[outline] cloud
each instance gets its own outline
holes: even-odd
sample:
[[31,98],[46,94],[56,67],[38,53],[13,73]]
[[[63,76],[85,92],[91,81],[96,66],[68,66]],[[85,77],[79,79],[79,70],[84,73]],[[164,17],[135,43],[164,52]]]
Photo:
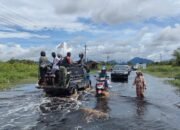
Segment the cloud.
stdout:
[[[88,47],[87,54],[89,59],[102,60],[106,60],[107,55],[109,55],[110,59],[121,60],[128,60],[136,56],[158,60],[160,53],[164,59],[170,59],[173,51],[179,46],[180,42],[179,33],[180,35],[180,25],[176,24],[178,22],[172,18],[178,19],[180,14],[180,0],[112,0],[60,0],[51,0],[53,1],[45,0],[32,1],[22,0],[15,1],[13,0],[5,0],[7,1],[0,0],[0,39],[17,38],[22,39],[39,38],[44,39],[49,38],[49,41],[56,41],[60,39],[54,40],[45,34],[55,34],[53,31],[62,33],[63,39],[68,39],[67,42],[71,49],[72,50],[73,58],[77,59],[79,53],[84,51],[84,44],[86,43]],[[11,44],[2,43],[0,46],[0,58],[6,60],[13,57],[20,58],[38,59],[39,53],[42,49],[47,49],[47,53],[49,54],[53,51],[58,51],[48,43],[46,45],[37,47],[32,47],[31,44],[26,48],[17,43]],[[159,25],[156,22],[165,22],[171,18],[173,22],[163,26]],[[119,25],[128,24],[132,22],[131,26],[121,28]],[[67,37],[62,32],[72,32],[74,33],[68,33]],[[155,20],[155,22],[146,23],[148,20]],[[56,34],[53,38],[60,35],[62,34]],[[44,30],[48,33],[43,33]],[[85,21],[81,20],[85,18]]]
[[[103,39],[90,40],[86,42],[88,49],[87,54],[88,59],[101,60],[105,61],[108,55],[109,57],[110,55],[110,59],[120,61],[125,61],[129,60],[134,57],[139,57],[148,58],[157,61],[161,60],[160,59],[160,55],[162,56],[163,60],[167,60],[172,58],[172,54],[174,50],[180,47],[180,40],[178,35],[180,30],[180,25],[175,25],[177,26],[171,27],[168,26],[163,28],[156,27],[155,31],[154,28],[144,27],[141,29],[132,31],[135,32],[133,36],[128,34],[126,39],[117,39],[109,38],[109,37],[105,35]],[[76,47],[76,53],[81,51],[85,49],[83,44],[82,46]],[[120,30],[123,32],[126,30]],[[118,36],[117,35],[116,32],[114,35]]]
[[89,18],[95,22],[99,23],[116,24],[127,22],[142,21],[147,20],[151,18],[162,19],[169,17],[178,16],[180,12],[180,5],[179,1],[167,0],[145,0],[147,1],[139,0],[120,0],[122,1],[114,0],[111,1],[107,0],[90,0],[92,1],[84,0],[80,0],[76,1],[72,0],[62,0],[61,2],[55,1],[55,9],[58,15],[74,15],[78,17]]
[[88,19],[97,23],[105,23],[110,25],[123,23],[128,22],[138,22],[148,20],[152,18],[159,20],[165,19],[170,17],[178,17],[180,14],[180,1],[178,0],[120,0],[122,1],[114,0],[111,1],[107,0],[60,0],[62,1],[56,0],[49,1],[47,0],[29,1],[23,0],[19,0],[15,2],[12,0],[1,1],[0,2],[1,13],[0,14],[1,19],[0,24],[8,26],[19,26],[29,30],[52,29],[56,28],[57,29],[63,29],[67,31],[78,31],[91,29],[93,25],[87,25],[79,20],[79,18],[83,18]]
[[[122,30],[113,32],[112,37],[108,37],[109,33],[103,33],[104,37],[100,37],[96,39],[87,39],[87,37],[79,36],[76,37],[67,41],[67,47],[71,50],[73,59],[76,60],[78,59],[78,54],[84,52],[84,45],[87,44],[87,59],[106,61],[108,55],[110,58],[110,60],[127,61],[134,57],[139,57],[148,58],[156,61],[160,61],[160,55],[162,56],[163,60],[167,60],[172,58],[172,54],[174,50],[178,48],[180,44],[180,40],[178,35],[180,30],[180,26],[178,24],[172,27],[168,26],[163,28],[155,27],[156,29],[148,27],[144,27],[139,30],[131,30],[130,33],[124,33],[126,39],[117,38],[113,39],[113,35],[118,36],[122,32],[126,32],[127,29]],[[47,53],[47,55],[51,60],[51,52],[54,51],[58,53],[64,54],[62,49],[60,50],[56,48],[57,45],[52,46],[51,44],[47,44],[43,46],[33,47],[29,47],[27,48],[23,47],[19,44],[0,44],[0,59],[8,60],[13,57],[15,58],[24,59],[22,58],[37,60],[39,56],[40,51],[44,49]],[[84,44],[80,44],[83,40]],[[133,36],[132,34],[133,31]]]
[[19,59],[25,59],[38,60],[40,51],[45,50],[48,52],[52,51],[43,46],[35,47],[25,48],[23,47],[19,44],[14,43],[8,44],[6,44],[0,43],[0,59],[4,61],[6,61],[12,58]]
[[40,35],[27,32],[20,32],[16,31],[10,32],[0,31],[0,36],[1,40],[3,38],[20,38],[24,39],[33,38],[39,38],[44,39],[45,37],[45,39],[50,37],[46,35]]

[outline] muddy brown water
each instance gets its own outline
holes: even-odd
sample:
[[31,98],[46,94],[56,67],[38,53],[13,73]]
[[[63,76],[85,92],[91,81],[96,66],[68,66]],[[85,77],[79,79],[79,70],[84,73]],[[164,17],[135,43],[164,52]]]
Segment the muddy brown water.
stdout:
[[[58,98],[46,97],[43,91],[35,88],[34,84],[27,84],[19,85],[14,89],[9,90],[0,92],[0,129],[3,130],[180,130],[180,108],[178,107],[180,103],[180,90],[168,84],[164,83],[164,79],[157,78],[149,75],[144,75],[147,82],[147,89],[145,95],[146,97],[142,100],[136,98],[135,89],[136,88],[132,88],[132,84],[135,74],[133,71],[129,77],[128,82],[119,82],[111,83],[112,87],[110,90],[110,97],[106,98],[96,98],[93,91],[88,91],[80,92],[79,96],[75,96],[68,98]],[[92,82],[94,87],[95,81],[95,77],[91,75]]]

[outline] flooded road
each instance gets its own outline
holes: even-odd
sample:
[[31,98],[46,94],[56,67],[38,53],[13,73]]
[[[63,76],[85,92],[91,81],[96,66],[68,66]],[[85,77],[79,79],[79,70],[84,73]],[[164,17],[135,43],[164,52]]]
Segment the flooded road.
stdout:
[[[110,90],[110,97],[106,98],[96,98],[94,91],[88,91],[80,92],[80,97],[76,96],[69,98],[50,98],[46,97],[43,91],[36,89],[33,84],[25,84],[11,90],[0,92],[0,129],[5,130],[74,130],[138,130],[180,130],[180,109],[177,104],[180,104],[180,92],[177,88],[170,85],[164,83],[164,79],[157,78],[149,75],[144,75],[147,82],[147,89],[145,93],[145,98],[142,100],[136,98],[135,88],[132,85],[135,75],[133,71],[129,77],[129,81],[123,83],[119,82],[113,83],[112,81],[112,87]],[[93,76],[91,76],[93,85],[95,84],[95,80]]]

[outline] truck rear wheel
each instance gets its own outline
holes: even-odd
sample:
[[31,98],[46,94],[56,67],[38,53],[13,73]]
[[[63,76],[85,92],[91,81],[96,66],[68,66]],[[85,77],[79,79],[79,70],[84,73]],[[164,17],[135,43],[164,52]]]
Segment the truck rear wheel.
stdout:
[[71,87],[69,91],[69,92],[72,96],[72,94],[77,94],[77,88],[73,87]]

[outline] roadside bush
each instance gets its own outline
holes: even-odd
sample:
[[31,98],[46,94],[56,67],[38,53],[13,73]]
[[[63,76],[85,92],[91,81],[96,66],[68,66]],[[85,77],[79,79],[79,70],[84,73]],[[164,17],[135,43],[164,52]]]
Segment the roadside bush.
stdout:
[[[20,63],[16,61],[11,61],[10,63],[8,62],[0,62],[0,83],[3,84],[3,89],[5,85],[6,87],[6,84],[13,83],[20,81],[24,79],[33,78],[37,78],[38,66],[36,63],[32,64],[34,63],[28,64],[30,63],[24,63],[20,62]],[[2,88],[2,85],[1,86]]]

